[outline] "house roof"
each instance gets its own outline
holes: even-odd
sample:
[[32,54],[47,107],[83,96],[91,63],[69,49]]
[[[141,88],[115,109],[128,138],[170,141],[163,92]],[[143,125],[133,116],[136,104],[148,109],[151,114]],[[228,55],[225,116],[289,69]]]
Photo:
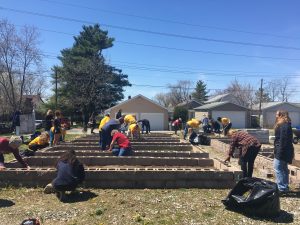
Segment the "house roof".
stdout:
[[121,106],[131,101],[135,101],[133,100],[140,98],[146,99],[145,100],[150,102],[168,111],[168,109],[159,104],[152,100],[140,94],[138,95],[137,95],[133,97],[130,99],[128,99],[112,107],[107,109],[107,110],[104,111],[108,112],[106,111],[111,111],[113,109]]
[[195,110],[210,110],[224,105],[228,104],[232,105],[236,107],[242,108],[248,110],[248,108],[238,105],[228,101],[223,101],[225,102],[214,102],[200,106],[200,107],[195,108]]
[[[277,106],[285,104],[288,104],[293,106],[300,107],[300,103],[296,103],[282,102],[263,102],[265,103],[261,103],[261,109],[263,110]],[[259,104],[257,104],[252,107],[255,110],[259,110]]]
[[225,93],[227,94],[222,94],[214,96],[211,98],[210,98],[206,101],[204,102],[207,103],[218,102],[222,102],[222,99],[233,94],[227,93]]
[[191,108],[194,108],[202,105],[202,104],[195,100],[188,100],[190,101],[185,101],[178,104],[176,105],[179,106]]

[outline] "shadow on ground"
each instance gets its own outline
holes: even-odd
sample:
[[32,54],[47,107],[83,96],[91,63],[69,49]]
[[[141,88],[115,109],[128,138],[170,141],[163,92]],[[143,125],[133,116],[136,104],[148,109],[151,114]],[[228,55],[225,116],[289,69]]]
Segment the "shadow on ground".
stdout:
[[273,218],[263,218],[251,216],[248,217],[255,220],[266,221],[267,221],[275,223],[293,223],[294,219],[294,215],[291,213],[287,212],[283,210],[281,210],[278,216]]
[[231,209],[226,208],[228,209],[227,210],[234,212],[239,213],[251,219],[258,221],[264,221],[276,223],[293,223],[294,221],[294,215],[291,213],[287,212],[281,209],[278,215],[279,216],[273,217],[264,217],[252,215],[245,213],[244,212]]
[[66,197],[63,202],[66,203],[82,202],[87,201],[98,196],[98,195],[90,191],[79,191],[77,192],[71,193],[66,195]]
[[281,195],[280,197],[283,198],[300,198],[300,192],[298,191],[290,191],[286,193]]
[[0,208],[6,207],[10,207],[14,205],[16,204],[10,200],[2,199],[0,199]]

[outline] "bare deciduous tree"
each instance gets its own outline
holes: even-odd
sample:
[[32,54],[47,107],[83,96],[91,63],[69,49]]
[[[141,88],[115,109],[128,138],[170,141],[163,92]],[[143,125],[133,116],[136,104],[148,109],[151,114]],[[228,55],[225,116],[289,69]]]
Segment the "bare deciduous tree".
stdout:
[[154,100],[158,102],[161,105],[165,107],[169,107],[173,105],[172,104],[171,97],[169,93],[159,93],[154,96]]
[[180,103],[189,100],[189,96],[190,96],[193,89],[192,86],[192,82],[188,80],[181,80],[176,83],[178,84],[173,85],[169,84],[168,87],[170,89],[170,93],[169,94],[171,98],[172,105],[175,106]]
[[276,79],[268,82],[267,85],[266,90],[268,93],[272,101],[276,101],[287,102],[293,91],[293,90],[288,88],[289,86],[289,79],[286,77],[285,77],[281,79]]
[[217,93],[217,94],[221,94],[230,93],[236,98],[238,104],[245,107],[252,108],[252,107],[254,103],[255,95],[255,91],[254,87],[250,84],[249,83],[243,84],[241,84],[238,80],[234,79],[236,80],[232,81],[228,87],[222,91],[220,89]]
[[1,20],[0,23],[0,85],[5,96],[12,110],[20,109],[22,105],[22,101],[24,92],[24,89],[26,89],[26,82],[28,83],[27,79],[29,74],[33,73],[39,68],[41,60],[41,54],[38,48],[38,34],[35,28],[26,26],[22,28],[20,32],[17,31],[14,25],[10,24],[7,20]]

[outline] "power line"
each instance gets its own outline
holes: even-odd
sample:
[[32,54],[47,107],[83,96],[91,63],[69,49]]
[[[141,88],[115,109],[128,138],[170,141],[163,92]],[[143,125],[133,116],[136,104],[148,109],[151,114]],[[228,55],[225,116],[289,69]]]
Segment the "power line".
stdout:
[[273,34],[260,32],[247,31],[243,30],[228,28],[213,26],[204,25],[188,23],[180,21],[169,20],[165,19],[138,15],[132,14],[116,11],[108,10],[95,7],[89,7],[82,5],[70,3],[61,2],[50,0],[38,0],[41,1],[48,2],[62,5],[69,6],[82,9],[86,9],[94,11],[100,11],[117,15],[119,15],[136,18],[147,20],[156,21],[167,23],[176,24],[195,27],[224,31],[231,32],[242,33],[256,35],[269,36],[279,38],[296,39],[300,39],[300,37],[294,37],[282,35]]
[[[266,72],[254,72],[236,71],[214,70],[209,70],[212,71],[221,71],[219,72],[208,72],[204,70],[192,68],[183,68],[177,67],[163,66],[147,64],[143,64],[126,62],[120,61],[124,63],[119,64],[117,63],[113,65],[118,67],[136,70],[151,71],[169,73],[190,74],[199,74],[208,75],[221,76],[242,77],[261,77],[260,73],[268,73]],[[296,77],[300,77],[300,74],[276,74],[268,72],[271,74],[264,74],[264,76],[281,77],[283,76],[292,78]],[[55,56],[47,54],[42,54],[43,56],[48,57],[52,57],[54,58]],[[177,69],[186,69],[184,70],[175,70]],[[252,74],[248,74],[250,73],[254,73],[254,75]],[[174,68],[176,69],[171,69]]]
[[[299,47],[289,46],[274,45],[255,43],[249,42],[233,41],[229,40],[217,39],[201,37],[192,36],[169,33],[155,31],[140,29],[121,26],[106,24],[103,23],[102,25],[108,27],[115,29],[130,31],[150,34],[171,37],[187,39],[202,41],[213,42],[217,43],[232,44],[236,45],[253,46],[269,48],[274,48],[288,50],[295,50],[299,51],[300,49]],[[49,18],[67,21],[72,22],[80,23],[95,24],[95,22],[64,17],[34,12],[9,8],[3,7],[0,6],[0,10],[10,11],[13,12],[32,15]]]
[[[281,57],[265,56],[261,56],[242,54],[230,53],[220,52],[210,51],[198,50],[188,49],[176,48],[164,46],[147,44],[132,42],[125,41],[115,40],[116,43],[120,43],[132,45],[147,47],[158,48],[162,49],[180,51],[196,53],[209,54],[218,55],[233,56],[237,57],[256,58],[264,59],[279,60],[296,61],[300,61],[300,58],[287,58]],[[59,31],[49,30],[50,29],[36,28],[43,31],[61,34],[71,36],[76,36],[76,34],[73,34]],[[15,26],[19,26],[21,25],[17,25]]]

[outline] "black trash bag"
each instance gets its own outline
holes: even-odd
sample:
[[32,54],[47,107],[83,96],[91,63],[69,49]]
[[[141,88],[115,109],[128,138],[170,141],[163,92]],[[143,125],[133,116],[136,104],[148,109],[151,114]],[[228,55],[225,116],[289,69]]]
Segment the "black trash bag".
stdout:
[[198,134],[194,131],[190,134],[189,138],[189,142],[194,145],[210,145],[210,138],[203,134],[196,135]]
[[228,209],[239,212],[244,213],[251,216],[256,216],[269,218],[278,216],[280,212],[280,208],[279,193],[276,183],[262,179],[258,178],[242,178],[236,185],[229,193],[225,200],[222,200],[223,203]]

